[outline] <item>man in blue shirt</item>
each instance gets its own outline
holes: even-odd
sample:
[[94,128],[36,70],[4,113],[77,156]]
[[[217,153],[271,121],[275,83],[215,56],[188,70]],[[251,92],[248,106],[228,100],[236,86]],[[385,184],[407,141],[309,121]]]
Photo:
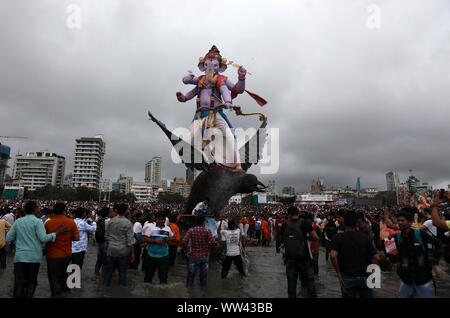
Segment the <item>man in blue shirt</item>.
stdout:
[[54,233],[47,234],[42,221],[35,216],[40,212],[36,201],[29,201],[24,205],[25,216],[16,220],[7,235],[6,239],[8,243],[15,243],[16,249],[14,260],[14,272],[15,276],[14,293],[14,298],[32,298],[34,294],[37,284],[37,276],[39,271],[40,263],[43,257],[42,248],[42,244],[48,242],[54,242],[57,235],[66,231],[66,229],[61,228]]
[[77,264],[81,269],[83,265],[85,255],[87,251],[88,243],[88,233],[95,233],[96,229],[96,223],[91,221],[90,219],[86,220],[86,209],[82,207],[77,207],[74,212],[75,216],[75,222],[79,232],[79,241],[72,241],[72,253],[71,260],[72,264]]
[[167,284],[167,280],[169,267],[169,250],[168,241],[174,236],[169,226],[165,226],[165,216],[162,212],[158,212],[156,216],[156,224],[149,223],[145,225],[142,233],[143,235],[143,241],[147,243],[147,249],[148,257],[145,258],[145,275],[144,282],[151,283],[154,275],[158,270],[159,279],[161,284]]

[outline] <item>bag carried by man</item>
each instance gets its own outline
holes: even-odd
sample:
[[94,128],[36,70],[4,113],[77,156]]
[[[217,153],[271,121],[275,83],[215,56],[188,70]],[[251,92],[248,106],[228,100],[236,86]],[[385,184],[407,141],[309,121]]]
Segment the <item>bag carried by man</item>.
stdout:
[[97,227],[95,233],[95,239],[97,243],[101,244],[105,242],[106,241],[105,236],[105,230],[106,232],[105,225],[105,219],[102,218],[97,221]]
[[305,236],[302,230],[302,222],[300,221],[293,222],[288,220],[285,227],[284,232],[283,238],[285,250],[285,255],[287,259],[300,260],[307,260],[311,258],[308,252],[308,248]]

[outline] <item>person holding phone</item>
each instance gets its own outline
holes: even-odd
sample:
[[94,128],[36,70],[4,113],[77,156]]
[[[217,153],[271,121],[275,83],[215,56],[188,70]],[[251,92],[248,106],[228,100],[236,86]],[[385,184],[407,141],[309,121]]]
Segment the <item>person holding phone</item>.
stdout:
[[450,221],[445,219],[441,218],[439,211],[440,208],[447,207],[450,205],[450,193],[448,192],[443,189],[440,190],[435,192],[434,197],[431,214],[432,224],[438,228],[440,228],[443,230],[450,231]]

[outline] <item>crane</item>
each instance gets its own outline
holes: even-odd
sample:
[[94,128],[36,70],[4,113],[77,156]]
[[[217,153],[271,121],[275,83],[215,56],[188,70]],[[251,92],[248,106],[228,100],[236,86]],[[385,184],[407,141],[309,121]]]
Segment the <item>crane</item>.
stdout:
[[28,139],[28,137],[16,136],[0,136],[0,138],[7,139],[5,140],[10,139]]
[[[0,139],[2,139],[2,138],[7,140],[10,139],[28,139],[28,137],[18,136],[0,136]],[[14,165],[13,172],[13,177],[15,174],[15,167]],[[1,147],[1,142],[0,145]],[[9,158],[9,155],[8,156]]]

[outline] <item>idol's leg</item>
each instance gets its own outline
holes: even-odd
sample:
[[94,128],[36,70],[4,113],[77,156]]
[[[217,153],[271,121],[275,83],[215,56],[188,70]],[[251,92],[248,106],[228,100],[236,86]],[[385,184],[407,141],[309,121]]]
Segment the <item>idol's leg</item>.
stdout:
[[242,170],[241,166],[240,157],[236,142],[235,137],[229,125],[221,113],[216,113],[216,127],[222,134],[224,140],[225,150],[223,153],[223,164],[237,171]]

